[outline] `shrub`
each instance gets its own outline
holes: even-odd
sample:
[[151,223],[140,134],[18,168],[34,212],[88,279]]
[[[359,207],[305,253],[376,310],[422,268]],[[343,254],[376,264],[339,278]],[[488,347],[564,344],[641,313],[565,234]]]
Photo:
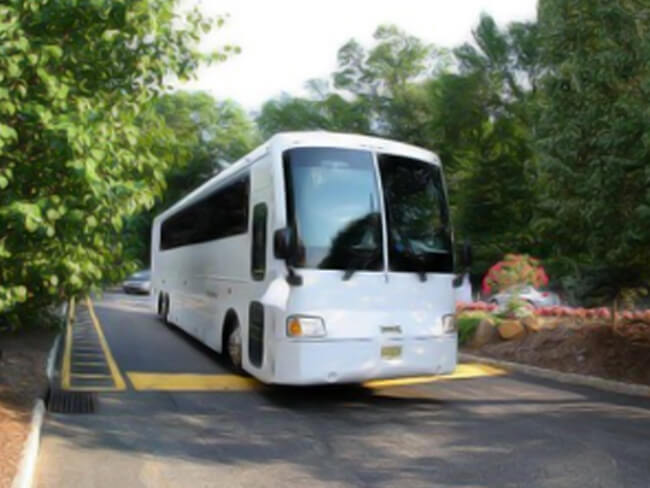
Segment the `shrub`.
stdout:
[[484,318],[480,316],[474,315],[462,315],[457,318],[458,336],[459,344],[462,345],[466,344],[473,336],[477,328],[480,323]]
[[497,316],[502,318],[517,319],[521,319],[533,316],[535,313],[535,309],[527,302],[519,298],[515,295],[513,295],[502,310],[497,313]]
[[483,279],[482,290],[486,295],[495,292],[499,292],[514,286],[518,286],[531,285],[537,287],[548,285],[548,276],[538,260],[527,255],[507,254],[503,260],[497,263],[490,268]]

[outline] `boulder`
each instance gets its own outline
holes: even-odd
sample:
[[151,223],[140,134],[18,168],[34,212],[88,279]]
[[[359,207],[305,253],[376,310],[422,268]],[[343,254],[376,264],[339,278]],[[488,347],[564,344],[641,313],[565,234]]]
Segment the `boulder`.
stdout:
[[521,322],[525,328],[529,332],[537,332],[544,328],[542,321],[535,316],[529,316],[531,317],[526,317],[521,320]]
[[547,317],[542,320],[540,324],[540,328],[551,329],[555,329],[561,325],[562,319],[557,318],[553,317]]
[[511,340],[519,338],[525,335],[526,330],[523,324],[519,320],[509,319],[505,319],[507,320],[502,320],[498,327],[498,332],[502,339],[507,340]]
[[499,341],[499,334],[495,325],[490,320],[484,319],[479,323],[471,340],[468,345],[469,347],[477,349],[487,344],[497,342]]

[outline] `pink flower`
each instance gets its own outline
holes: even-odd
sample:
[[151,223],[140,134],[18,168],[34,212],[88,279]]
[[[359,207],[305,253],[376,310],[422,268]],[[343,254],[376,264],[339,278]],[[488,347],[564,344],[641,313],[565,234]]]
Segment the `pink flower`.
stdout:
[[544,269],[540,265],[539,260],[524,254],[507,254],[502,261],[496,263],[490,267],[483,280],[482,284],[483,292],[488,294],[496,290],[502,290],[513,285],[519,285],[530,284],[536,287],[544,286],[548,284],[549,280]]

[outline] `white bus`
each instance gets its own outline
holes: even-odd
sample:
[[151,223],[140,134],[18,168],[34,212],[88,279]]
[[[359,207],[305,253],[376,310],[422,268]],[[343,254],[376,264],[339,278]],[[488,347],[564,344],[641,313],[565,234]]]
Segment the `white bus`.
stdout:
[[152,232],[152,291],[154,306],[160,318],[179,327],[213,349],[228,355],[232,362],[263,382],[296,385],[363,382],[367,380],[448,373],[455,369],[457,356],[457,334],[453,317],[454,309],[452,233],[441,165],[435,153],[402,143],[364,136],[321,132],[281,133],[186,196],[155,219]]

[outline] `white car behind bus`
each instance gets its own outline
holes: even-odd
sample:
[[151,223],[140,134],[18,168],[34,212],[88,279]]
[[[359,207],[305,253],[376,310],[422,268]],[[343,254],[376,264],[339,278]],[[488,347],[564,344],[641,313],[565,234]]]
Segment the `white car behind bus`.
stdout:
[[452,234],[442,169],[437,155],[417,147],[378,138],[322,132],[280,133],[155,218],[152,233],[152,290],[156,311],[163,320],[173,323],[218,352],[225,352],[235,364],[264,382],[282,384],[357,383],[373,379],[449,373],[456,368],[457,336],[453,317],[454,309]]

